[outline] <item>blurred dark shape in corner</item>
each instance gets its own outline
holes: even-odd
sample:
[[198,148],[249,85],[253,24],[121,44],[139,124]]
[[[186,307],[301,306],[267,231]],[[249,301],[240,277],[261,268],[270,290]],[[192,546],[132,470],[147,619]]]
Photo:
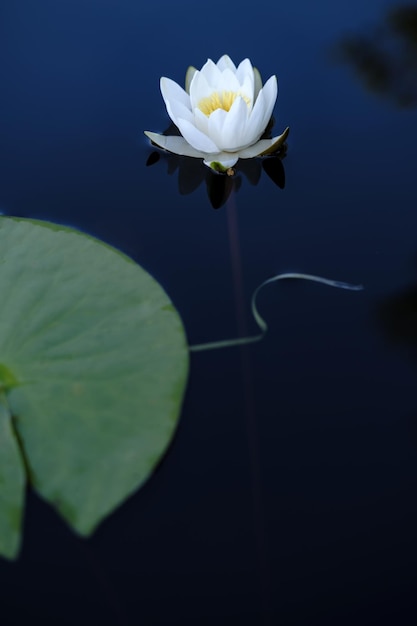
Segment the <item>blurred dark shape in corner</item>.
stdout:
[[[245,159],[240,159],[233,168],[234,175],[217,173],[204,165],[202,159],[180,156],[158,149],[151,152],[146,160],[146,166],[151,166],[161,161],[166,164],[168,174],[172,175],[178,171],[178,187],[180,195],[187,195],[192,193],[205,181],[208,196],[211,206],[215,209],[221,208],[226,202],[233,190],[237,192],[242,186],[242,173],[254,187],[259,183],[263,170],[279,188],[284,189],[285,185],[285,172],[282,160],[286,156],[287,147],[286,143],[277,154],[261,158]],[[178,129],[172,124],[163,134],[179,134]],[[273,125],[273,118],[265,131],[263,138],[267,137]]]
[[377,319],[385,334],[389,340],[404,347],[409,357],[417,360],[417,284],[411,286],[396,294],[391,295],[382,300],[377,307]]
[[[417,362],[417,282],[404,289],[381,300],[377,306],[376,313],[377,322],[388,340],[402,348],[406,357],[412,361]],[[407,416],[406,424],[413,441],[417,444],[417,411]]]
[[411,108],[417,105],[417,5],[411,4],[406,6],[389,9],[383,19],[367,34],[344,37],[333,49],[333,56],[336,61],[350,64],[366,88],[372,92],[387,98],[398,107],[405,108]]

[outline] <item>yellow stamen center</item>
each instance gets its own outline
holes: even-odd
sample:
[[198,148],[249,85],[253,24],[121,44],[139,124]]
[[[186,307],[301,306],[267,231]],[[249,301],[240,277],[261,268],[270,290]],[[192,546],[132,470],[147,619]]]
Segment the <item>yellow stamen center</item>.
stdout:
[[214,92],[209,96],[201,99],[198,104],[198,108],[208,117],[217,109],[222,109],[228,112],[232,106],[235,100],[238,96],[242,97],[249,107],[250,102],[249,98],[237,92],[227,91],[223,91],[221,92]]

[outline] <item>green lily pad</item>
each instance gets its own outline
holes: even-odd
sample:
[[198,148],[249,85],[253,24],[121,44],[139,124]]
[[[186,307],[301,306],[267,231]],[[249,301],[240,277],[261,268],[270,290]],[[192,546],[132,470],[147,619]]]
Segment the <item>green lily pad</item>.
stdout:
[[12,559],[16,554],[20,545],[20,535],[22,515],[24,503],[25,473],[24,463],[19,450],[19,445],[12,427],[11,416],[4,395],[0,399],[0,554]]
[[147,480],[171,441],[179,417],[188,371],[188,347],[180,317],[160,285],[143,269],[117,250],[75,230],[37,221],[2,217],[0,221],[0,289],[2,303],[0,311],[0,553],[9,558],[15,557],[19,549],[25,475],[37,493],[51,504],[78,534],[86,536],[125,499]]

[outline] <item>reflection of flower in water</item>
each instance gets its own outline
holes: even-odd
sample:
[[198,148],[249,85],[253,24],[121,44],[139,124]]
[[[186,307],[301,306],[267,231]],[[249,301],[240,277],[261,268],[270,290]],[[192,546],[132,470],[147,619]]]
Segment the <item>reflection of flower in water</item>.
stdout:
[[162,95],[170,118],[179,131],[180,135],[161,135],[147,131],[144,132],[156,145],[174,154],[202,159],[206,165],[217,171],[224,172],[235,165],[239,159],[250,159],[254,157],[273,153],[279,150],[288,136],[288,128],[279,136],[272,138],[263,137],[272,115],[277,95],[277,79],[272,75],[264,85],[258,70],[253,67],[249,59],[244,59],[237,68],[229,56],[223,55],[215,65],[210,58],[200,70],[190,67],[187,73],[185,90],[169,78],[162,77],[160,83]]
[[335,55],[337,59],[350,64],[368,89],[378,94],[389,97],[397,105],[403,107],[417,106],[417,6],[410,5],[389,10],[383,22],[376,27],[369,35],[351,36],[346,37],[335,47]]
[[[263,170],[279,188],[283,189],[285,185],[285,173],[282,161],[286,151],[285,143],[278,154],[260,159],[241,160],[235,168],[229,171],[229,175],[218,173],[204,166],[202,161],[162,151],[152,151],[148,157],[146,165],[150,166],[162,161],[166,163],[168,175],[178,172],[178,186],[180,195],[187,195],[195,191],[204,181],[206,185],[209,199],[213,208],[217,209],[224,205],[233,190],[238,191],[242,184],[242,173],[251,185],[258,185]],[[167,131],[172,135],[178,131],[172,124]]]

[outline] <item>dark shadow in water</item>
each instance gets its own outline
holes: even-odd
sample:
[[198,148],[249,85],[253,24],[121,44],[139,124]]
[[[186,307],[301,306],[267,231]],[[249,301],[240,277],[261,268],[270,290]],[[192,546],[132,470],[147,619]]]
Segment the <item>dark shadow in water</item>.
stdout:
[[390,295],[379,303],[377,310],[377,318],[379,323],[388,339],[394,343],[403,346],[406,350],[408,356],[417,361],[417,284],[411,286],[396,294]]
[[[232,170],[232,175],[217,173],[204,165],[202,159],[180,156],[158,149],[151,152],[147,158],[146,165],[151,166],[159,162],[164,163],[168,174],[172,175],[178,171],[178,190],[181,195],[187,195],[194,192],[204,180],[209,200],[214,209],[219,209],[224,205],[233,191],[237,192],[242,186],[242,173],[250,183],[255,186],[259,183],[263,170],[280,189],[285,188],[285,172],[282,160],[286,156],[287,147],[285,143],[279,152],[271,156],[248,159],[240,159]],[[167,135],[179,134],[178,129],[172,125],[163,133]],[[270,122],[262,138],[271,137],[270,133],[273,123],[273,118]]]
[[349,64],[369,91],[387,98],[398,107],[405,108],[410,108],[417,105],[417,5],[411,4],[406,6],[389,9],[379,23],[367,34],[361,34],[344,37],[333,49],[333,56],[335,60]]
[[[377,307],[376,316],[379,324],[389,341],[404,348],[406,355],[413,361],[417,362],[417,283],[395,294],[393,294],[380,301]],[[407,429],[415,445],[417,445],[417,412],[408,416],[407,421]]]

